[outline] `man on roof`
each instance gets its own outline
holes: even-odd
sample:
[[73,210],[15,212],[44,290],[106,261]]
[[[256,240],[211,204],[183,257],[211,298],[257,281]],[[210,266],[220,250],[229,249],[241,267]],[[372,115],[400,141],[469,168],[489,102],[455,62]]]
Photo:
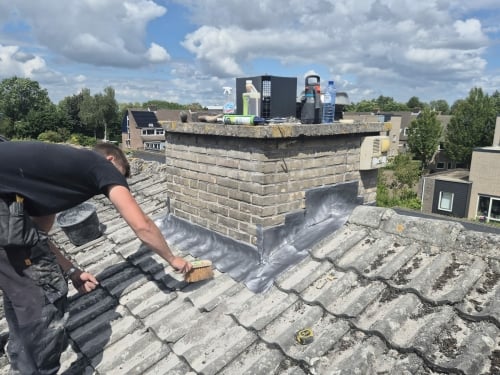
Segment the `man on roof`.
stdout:
[[[75,206],[99,194],[106,195],[141,241],[168,262],[175,270],[185,273],[192,269],[191,263],[173,254],[158,227],[142,210],[130,192],[126,179],[130,174],[130,167],[126,156],[117,146],[108,143],[98,144],[94,150],[80,149],[71,146],[38,142],[8,142],[0,142],[0,288],[3,292],[5,314],[9,327],[9,339],[7,351],[13,373],[28,374],[56,374],[60,367],[60,356],[67,344],[65,325],[67,318],[67,280],[71,280],[80,293],[91,292],[99,284],[94,276],[75,267],[48,238],[48,233],[52,227],[57,213]],[[19,201],[24,207],[26,220],[20,232],[13,224],[12,206],[19,208]],[[23,237],[21,242],[12,239],[16,233],[24,232],[32,235]]]

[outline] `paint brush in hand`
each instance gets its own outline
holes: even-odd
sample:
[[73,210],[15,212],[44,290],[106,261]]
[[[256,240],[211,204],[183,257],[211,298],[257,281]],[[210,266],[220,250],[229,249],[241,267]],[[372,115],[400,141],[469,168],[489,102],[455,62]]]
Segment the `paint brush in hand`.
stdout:
[[212,266],[212,262],[209,260],[197,260],[189,262],[192,264],[192,269],[184,275],[185,281],[189,283],[200,281],[212,278],[214,277]]

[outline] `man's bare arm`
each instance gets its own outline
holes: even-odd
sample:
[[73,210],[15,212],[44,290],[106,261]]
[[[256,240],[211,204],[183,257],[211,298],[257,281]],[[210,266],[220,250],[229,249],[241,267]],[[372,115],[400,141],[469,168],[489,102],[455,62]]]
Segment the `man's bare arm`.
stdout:
[[182,272],[188,272],[193,266],[181,257],[178,257],[173,254],[161,232],[154,222],[146,215],[137,203],[135,199],[127,188],[119,185],[112,185],[109,190],[109,198],[119,212],[141,241],[168,262],[174,268]]

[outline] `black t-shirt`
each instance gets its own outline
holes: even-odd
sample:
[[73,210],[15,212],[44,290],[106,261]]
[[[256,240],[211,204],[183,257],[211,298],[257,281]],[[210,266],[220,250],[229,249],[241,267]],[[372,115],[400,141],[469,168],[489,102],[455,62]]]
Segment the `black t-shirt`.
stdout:
[[25,198],[25,207],[30,216],[42,216],[56,213],[75,206],[98,194],[107,194],[107,186],[114,185],[128,186],[125,178],[114,165],[99,153],[85,149],[79,149],[71,146],[38,142],[0,142],[0,195],[5,194],[17,193]]

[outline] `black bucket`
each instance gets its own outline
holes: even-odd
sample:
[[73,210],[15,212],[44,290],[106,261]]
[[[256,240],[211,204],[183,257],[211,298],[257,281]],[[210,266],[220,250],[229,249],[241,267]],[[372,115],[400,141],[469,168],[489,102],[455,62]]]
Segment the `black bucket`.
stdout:
[[98,217],[97,218],[96,208],[93,204],[86,202],[62,212],[57,215],[57,222],[73,244],[77,246],[80,246],[93,240],[98,238],[102,234]]

